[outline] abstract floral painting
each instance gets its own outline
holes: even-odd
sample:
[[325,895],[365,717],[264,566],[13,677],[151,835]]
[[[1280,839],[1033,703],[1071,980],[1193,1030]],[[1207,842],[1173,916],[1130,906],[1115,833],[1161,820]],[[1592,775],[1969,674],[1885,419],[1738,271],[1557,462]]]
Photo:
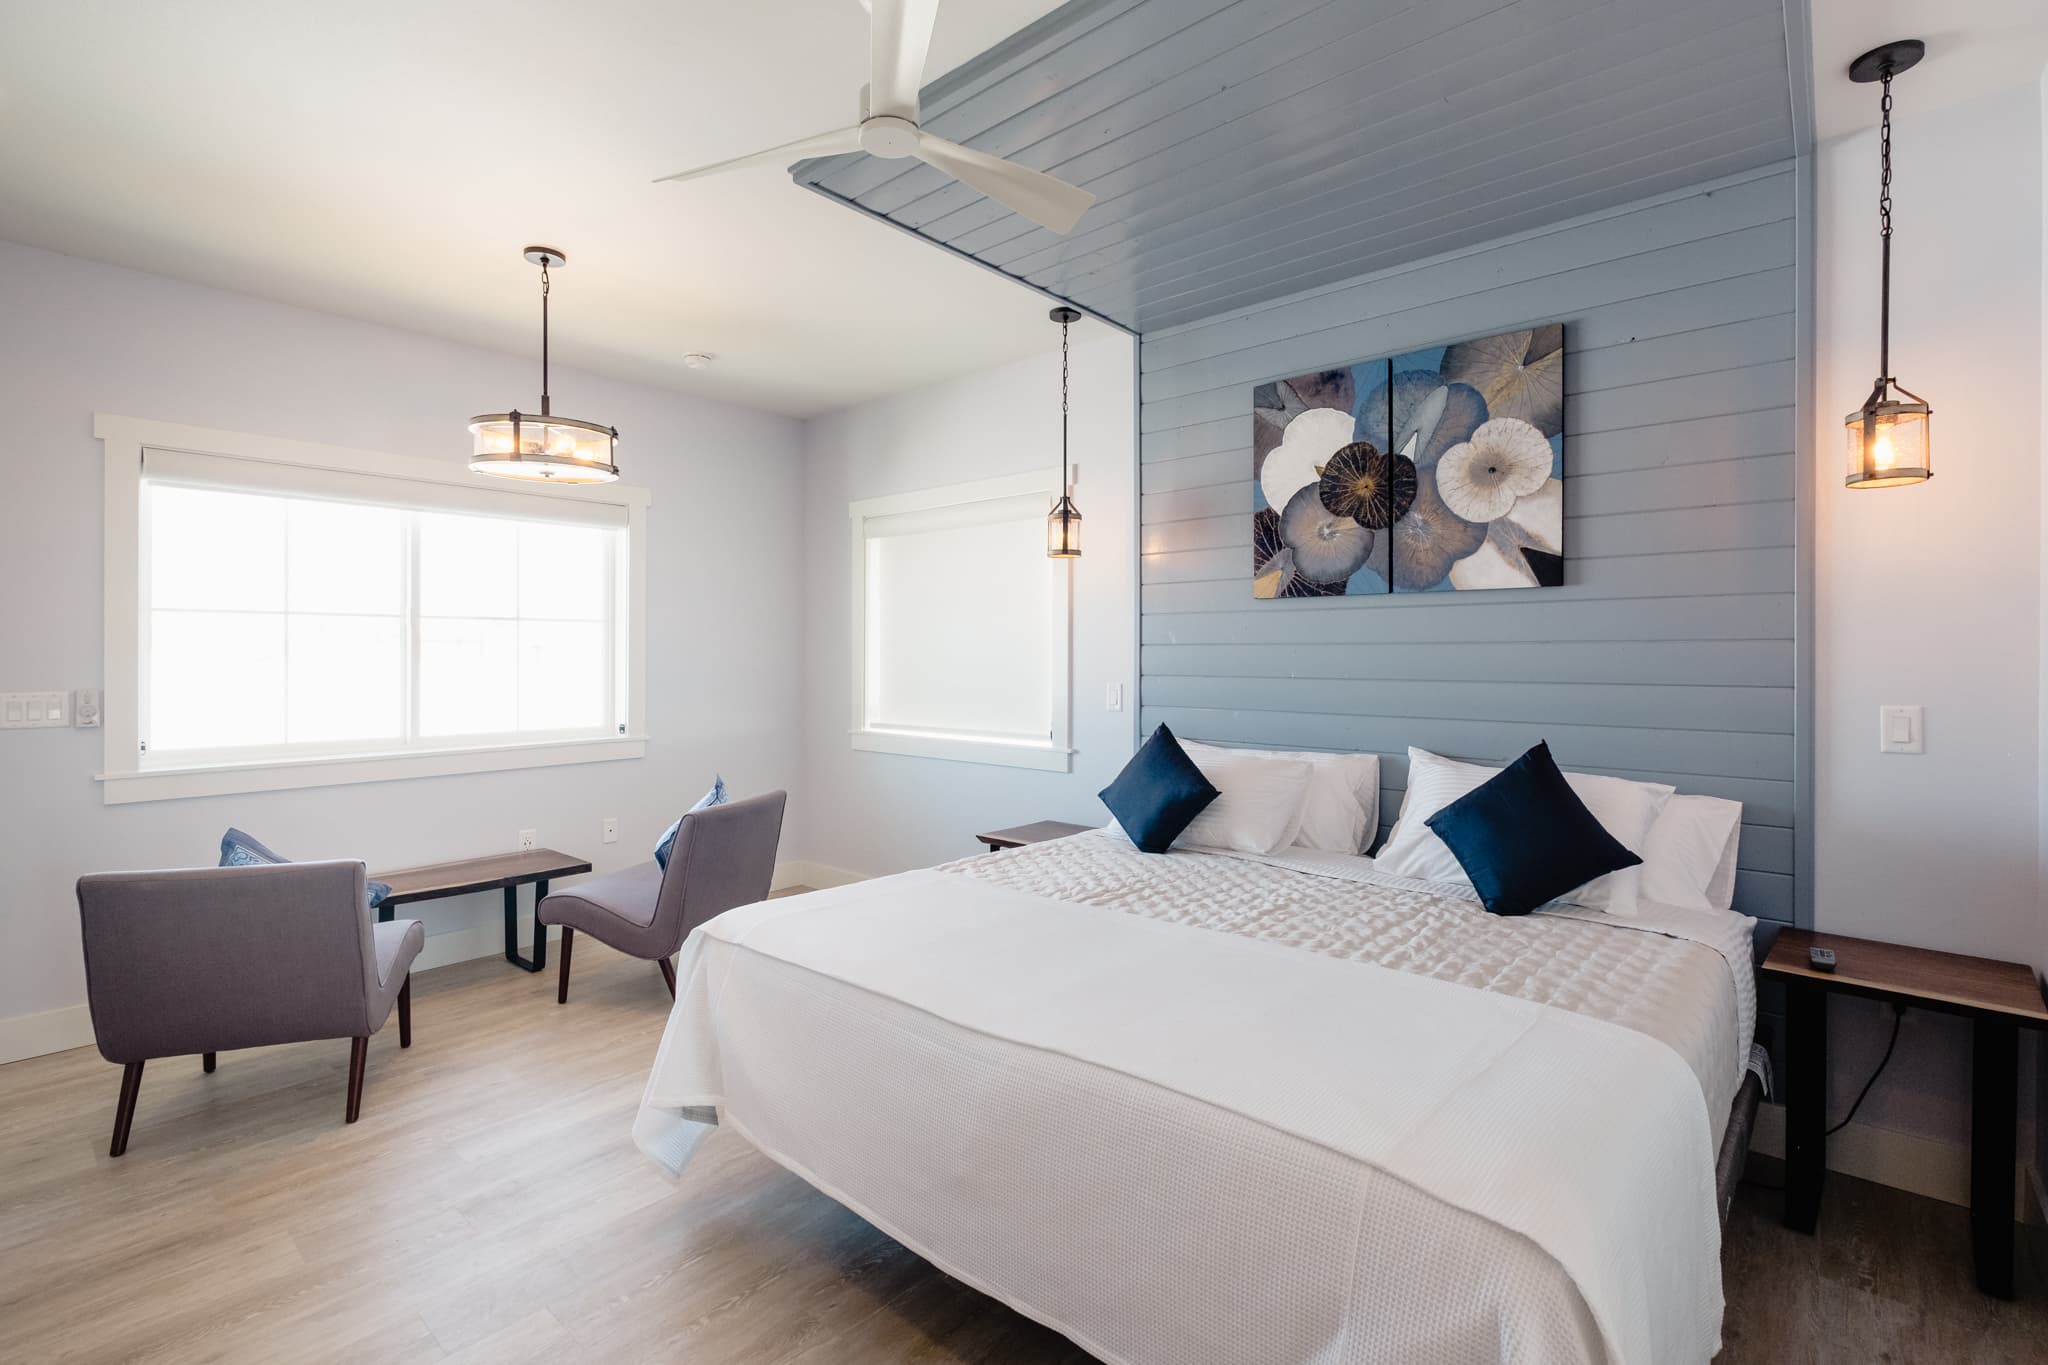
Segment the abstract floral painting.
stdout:
[[1564,340],[1562,324],[1550,324],[1261,384],[1253,393],[1253,597],[1262,599],[1553,586],[1563,584]]

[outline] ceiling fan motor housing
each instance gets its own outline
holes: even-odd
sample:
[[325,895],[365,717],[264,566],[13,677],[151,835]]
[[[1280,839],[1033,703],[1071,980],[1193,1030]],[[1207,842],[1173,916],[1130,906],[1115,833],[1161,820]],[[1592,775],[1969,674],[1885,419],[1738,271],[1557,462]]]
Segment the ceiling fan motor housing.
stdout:
[[864,120],[860,127],[860,141],[863,150],[874,156],[889,159],[899,159],[912,156],[918,147],[920,137],[918,125],[908,119],[892,115],[875,115]]

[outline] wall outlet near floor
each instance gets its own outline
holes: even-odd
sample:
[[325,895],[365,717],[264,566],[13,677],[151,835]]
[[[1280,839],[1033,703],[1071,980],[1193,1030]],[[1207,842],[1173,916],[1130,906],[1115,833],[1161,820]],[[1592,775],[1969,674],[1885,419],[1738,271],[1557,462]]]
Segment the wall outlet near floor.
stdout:
[[1888,754],[1921,754],[1925,752],[1924,722],[1924,708],[1916,705],[1882,705],[1880,709],[1880,752]]
[[537,831],[530,829],[518,831],[518,847],[520,851],[532,851],[538,847]]
[[602,824],[602,842],[608,844],[616,842],[618,838],[618,817],[604,817]]

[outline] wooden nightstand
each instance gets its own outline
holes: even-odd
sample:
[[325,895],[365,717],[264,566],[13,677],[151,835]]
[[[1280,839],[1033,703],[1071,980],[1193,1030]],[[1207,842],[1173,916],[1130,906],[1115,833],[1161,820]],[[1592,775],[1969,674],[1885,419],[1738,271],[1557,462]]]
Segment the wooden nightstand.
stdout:
[[[2048,1007],[2030,966],[1787,928],[1779,933],[1759,972],[1784,984],[1787,992],[1787,1148],[1784,1223],[1802,1232],[1815,1230],[1825,1174],[1827,1045],[1826,996],[1832,991],[1966,1016],[1972,1025],[1971,1217],[1978,1286],[1989,1294],[2010,1299],[2014,1287],[2013,1226],[2018,1027],[2048,1028]],[[1838,959],[1833,972],[1818,972],[1809,963],[1809,948],[1832,948]]]
[[1092,826],[1047,820],[979,834],[974,837],[992,852],[1065,837],[1085,832]]

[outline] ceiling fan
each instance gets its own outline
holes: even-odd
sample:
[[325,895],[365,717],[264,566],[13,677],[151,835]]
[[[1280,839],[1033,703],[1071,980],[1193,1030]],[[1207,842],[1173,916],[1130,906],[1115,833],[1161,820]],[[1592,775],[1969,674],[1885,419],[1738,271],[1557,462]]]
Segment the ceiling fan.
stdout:
[[862,94],[862,114],[859,124],[748,155],[663,177],[662,181],[685,181],[753,165],[775,163],[787,165],[801,159],[863,151],[884,159],[916,158],[1052,231],[1067,234],[1094,201],[1095,195],[1041,172],[923,131],[919,123],[919,93],[939,0],[862,0],[870,12],[870,79]]

